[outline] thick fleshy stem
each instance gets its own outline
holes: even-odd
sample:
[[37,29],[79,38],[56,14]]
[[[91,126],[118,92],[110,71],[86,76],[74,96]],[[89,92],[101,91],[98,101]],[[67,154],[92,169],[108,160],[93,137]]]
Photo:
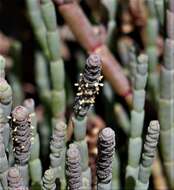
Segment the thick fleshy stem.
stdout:
[[31,141],[31,153],[29,161],[29,167],[30,175],[32,183],[32,187],[34,190],[35,186],[39,187],[41,183],[42,172],[42,168],[41,161],[39,157],[40,151],[40,142],[39,135],[37,132],[37,120],[35,110],[35,103],[33,99],[26,99],[24,102],[24,106],[28,109],[29,113],[29,117],[31,122],[31,130],[32,134]]
[[74,144],[70,144],[70,146],[68,150],[67,151],[66,169],[66,173],[68,181],[68,186],[70,190],[81,190],[82,188],[82,171],[80,163],[81,158],[80,157],[80,153],[76,145]]
[[116,119],[117,122],[120,128],[124,131],[126,135],[129,135],[130,129],[130,121],[128,115],[126,111],[122,105],[118,103],[117,102],[114,106],[114,111]]
[[99,87],[104,85],[100,82],[102,78],[101,73],[101,62],[100,57],[96,54],[91,54],[87,60],[86,63],[85,67],[84,72],[83,74],[80,74],[80,78],[79,83],[77,83],[74,85],[78,87],[78,92],[77,90],[74,106],[74,113],[76,118],[81,118],[85,117],[89,109],[95,102],[95,97],[99,92]]
[[167,23],[166,32],[167,36],[165,40],[164,51],[164,61],[162,65],[161,64],[160,81],[160,88],[159,109],[159,117],[161,129],[160,140],[161,149],[164,166],[167,178],[170,188],[170,189],[174,189],[174,153],[173,149],[174,145],[174,129],[173,125],[174,121],[174,86],[173,82],[174,74],[174,61],[173,63],[174,55],[174,18],[173,1],[168,1],[169,7],[166,12],[166,25]]
[[133,98],[133,108],[131,112],[131,124],[129,134],[128,155],[128,164],[126,168],[126,189],[133,189],[138,176],[138,171],[142,148],[142,134],[144,122],[144,114],[145,94],[145,88],[147,80],[147,72],[148,68],[147,61],[148,63],[148,58],[146,55],[142,54],[138,57],[137,61],[136,70],[134,81]]
[[51,169],[46,170],[42,179],[42,190],[56,190],[55,177],[55,170],[53,168],[49,168]]
[[158,59],[158,51],[156,46],[156,42],[158,37],[159,29],[157,17],[155,7],[155,1],[153,0],[148,0],[147,2],[148,8],[148,12],[149,14],[147,22],[146,31],[147,36],[146,43],[146,50],[149,60],[149,66],[148,83],[147,82],[150,95],[150,97],[152,101],[157,103],[159,96],[158,98],[159,90],[159,73],[157,69]]
[[11,164],[13,160],[13,157],[12,144],[10,141],[10,137],[9,139],[10,133],[9,120],[12,107],[12,91],[11,87],[7,82],[5,79],[5,60],[1,55],[0,58],[0,125],[1,131],[3,138],[3,140],[6,152],[8,152],[9,158],[9,164]]
[[46,104],[47,108],[50,104],[51,97],[50,90],[51,90],[50,88],[48,72],[48,66],[46,62],[46,60],[44,56],[41,52],[36,52],[35,57],[35,73],[36,81],[39,97],[45,106]]
[[7,181],[8,164],[7,155],[6,157],[5,148],[3,142],[3,138],[0,134],[0,182],[3,188],[3,189],[7,189],[8,188]]
[[156,12],[157,18],[159,21],[159,23],[162,24],[160,25],[164,27],[165,15],[165,1],[163,0],[156,0],[154,1]]
[[50,146],[50,151],[51,149],[50,158],[50,167],[56,169],[57,169],[58,173],[57,171],[55,178],[60,178],[61,184],[61,186],[65,187],[66,186],[65,173],[65,162],[66,144],[66,129],[67,127],[65,123],[61,121],[58,121],[56,124],[55,128],[53,130],[52,141],[51,139]]
[[152,165],[156,154],[156,150],[158,142],[160,130],[159,122],[154,120],[150,122],[147,133],[144,145],[144,149],[142,154],[142,158],[140,164],[138,175],[138,179],[136,182],[135,190],[139,190],[139,189],[143,190],[147,190],[149,185],[149,178],[151,174]]
[[98,150],[97,169],[97,189],[100,190],[107,190],[111,189],[112,185],[112,165],[113,157],[115,150],[115,135],[114,131],[110,128],[106,127],[108,128],[105,128],[100,132],[98,142]]
[[112,42],[115,29],[116,29],[116,19],[115,19],[117,8],[117,2],[118,4],[117,0],[113,1],[114,0],[102,0],[102,4],[106,7],[109,15],[108,28],[107,33],[107,37],[106,41],[109,47],[111,47]]
[[18,165],[22,176],[25,182],[25,185],[28,185],[29,179],[28,164],[29,158],[30,160],[31,148],[31,135],[32,137],[31,130],[31,123],[29,117],[29,112],[25,107],[21,106],[17,106],[12,112],[12,132],[13,148],[15,161],[17,165]]
[[11,190],[17,189],[20,190],[27,190],[29,189],[25,187],[24,184],[23,180],[21,176],[19,168],[15,167],[13,167],[9,169],[7,178],[8,180],[8,189]]
[[54,120],[61,119],[65,120],[64,119],[65,109],[65,91],[64,86],[65,74],[63,61],[60,54],[60,48],[61,44],[60,43],[59,34],[57,26],[56,15],[55,9],[52,1],[48,0],[41,0],[41,11],[44,23],[46,27],[46,31],[48,47],[50,55],[49,61],[50,61],[51,80],[51,84],[53,88],[51,92],[51,106],[53,117],[53,126],[55,125]]
[[88,111],[90,108],[95,102],[95,97],[99,92],[99,87],[102,86],[101,79],[102,79],[101,72],[101,60],[99,55],[95,54],[91,54],[87,60],[86,63],[84,72],[80,77],[79,83],[75,84],[77,86],[78,90],[75,98],[74,109],[74,116],[72,117],[72,121],[74,128],[74,132],[75,142],[79,147],[80,152],[81,156],[81,162],[83,181],[87,181],[89,182],[83,183],[83,188],[90,189],[91,187],[91,172],[88,166],[88,149],[87,144],[85,139],[86,135],[87,119],[87,115]]
[[43,50],[44,54],[48,57],[49,57],[48,47],[47,43],[46,34],[46,28],[43,21],[41,13],[41,9],[40,4],[38,0],[28,0],[26,1],[29,17],[30,17],[30,21],[34,30],[34,32],[38,41],[39,44]]

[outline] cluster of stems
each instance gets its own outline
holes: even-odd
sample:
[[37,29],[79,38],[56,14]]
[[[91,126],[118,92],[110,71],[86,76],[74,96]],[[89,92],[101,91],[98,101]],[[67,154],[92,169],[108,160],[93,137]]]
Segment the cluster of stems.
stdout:
[[[27,99],[23,102],[23,106],[19,106],[23,100],[22,86],[17,75],[23,74],[18,72],[19,65],[14,64],[13,71],[9,71],[9,77],[6,81],[5,71],[5,59],[0,55],[0,190],[26,190],[30,189],[37,190],[54,190],[58,189],[83,190],[93,189],[104,190],[119,189],[123,188],[133,190],[145,190],[149,188],[152,165],[155,158],[160,133],[160,158],[164,167],[164,172],[170,189],[174,189],[174,83],[174,0],[132,0],[123,2],[118,0],[87,0],[83,2],[79,0],[26,0],[28,14],[37,43],[35,55],[35,74],[37,89],[33,84],[33,98],[39,96],[44,106],[40,105],[40,101],[36,101],[39,105],[35,111],[35,103],[33,99]],[[110,112],[112,107],[118,123],[128,138],[128,156],[120,165],[121,148],[120,155],[115,152],[115,134],[113,127],[113,116]],[[90,127],[86,126],[91,122],[89,114],[95,112],[93,106],[103,84],[101,71],[106,78],[104,91],[98,100],[105,105],[97,105],[96,112],[112,123],[112,128],[105,127],[104,122],[96,127],[92,123]],[[76,93],[74,98],[71,83],[75,76],[69,76],[70,66],[66,66],[67,72],[65,76],[64,57],[71,60],[78,59],[78,71],[84,69],[79,77],[79,81],[75,83]],[[146,93],[146,84],[148,84],[147,92],[156,110],[154,116],[158,112],[159,122],[153,119],[146,130],[144,125]],[[13,40],[7,38],[2,52],[6,55],[10,54],[17,45],[20,50],[20,45]],[[162,49],[157,43],[161,33],[165,34],[164,46],[164,62],[158,66],[159,57]],[[134,47],[128,48],[137,41],[141,43],[137,52],[145,51],[147,54],[140,54],[137,58]],[[130,81],[127,78],[116,58],[120,58],[124,66],[130,61],[129,68],[125,68]],[[70,45],[74,46],[75,38],[85,50],[72,50]],[[112,52],[117,36],[122,43],[117,43],[118,51],[114,56]],[[113,104],[116,98],[127,101],[128,107],[124,107],[119,103]],[[12,89],[20,89],[13,95],[14,99],[12,101]],[[125,165],[125,160],[127,164],[123,173],[120,168]],[[119,178],[125,174],[125,183]],[[94,23],[99,25],[93,27],[88,18]],[[24,92],[28,90],[28,86],[24,84]],[[76,65],[72,65],[72,72],[76,69]],[[86,51],[89,56],[85,62]],[[117,14],[117,5],[121,7]],[[117,20],[121,22],[117,29]],[[68,126],[66,120],[70,116]],[[85,11],[91,9],[85,16]],[[166,25],[166,31],[161,30]],[[115,90],[118,96],[113,95]],[[10,80],[11,86],[6,82]],[[136,32],[140,35],[137,39]],[[98,107],[104,109],[98,111]],[[71,40],[70,44],[65,41]],[[129,107],[131,109],[129,118]],[[63,33],[68,31],[68,35]],[[147,100],[147,110],[149,104]],[[145,136],[143,131],[147,131]],[[43,158],[40,154],[44,153]]]
[[[99,35],[95,34],[90,23],[83,12],[83,11],[76,1],[72,0],[73,1],[62,1],[54,0],[57,5],[59,12],[65,20],[67,24],[76,38],[85,50],[89,53],[98,53],[100,56],[102,60],[103,67],[102,67],[104,75],[116,92],[126,100],[129,105],[130,105],[132,100],[132,96],[129,83],[127,79],[123,73],[122,69],[119,64],[105,44],[101,41],[101,39]],[[80,31],[79,28],[80,24],[82,26]]]
[[46,29],[46,36],[49,53],[50,70],[51,74],[51,82],[52,86],[51,97],[51,108],[53,116],[53,126],[54,124],[54,120],[59,119],[64,119],[65,105],[65,99],[64,80],[65,76],[64,75],[64,66],[63,61],[60,55],[60,45],[61,47],[59,36],[57,25],[55,8],[54,7],[53,2],[48,0],[41,0],[41,11],[43,19]]

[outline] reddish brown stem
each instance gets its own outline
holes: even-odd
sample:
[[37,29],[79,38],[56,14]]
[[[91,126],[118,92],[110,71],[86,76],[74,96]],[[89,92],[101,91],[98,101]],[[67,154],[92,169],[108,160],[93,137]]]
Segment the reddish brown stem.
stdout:
[[58,6],[59,11],[72,31],[74,35],[83,47],[89,52],[97,47],[97,46],[101,45],[101,43],[98,35],[94,34],[92,27],[87,19],[84,14],[82,10],[77,3],[67,3],[69,4],[65,4]]
[[102,42],[100,37],[96,34],[94,32],[90,23],[84,14],[82,10],[78,4],[74,2],[71,3],[63,4],[62,4],[58,6],[59,11],[72,31],[74,35],[79,42],[88,53],[95,52],[99,54],[100,55],[103,62],[103,73],[106,78],[111,84],[114,89],[120,96],[124,97],[128,104],[131,105],[132,97],[132,96],[129,83],[127,79],[124,75],[122,69],[111,53],[108,49]]

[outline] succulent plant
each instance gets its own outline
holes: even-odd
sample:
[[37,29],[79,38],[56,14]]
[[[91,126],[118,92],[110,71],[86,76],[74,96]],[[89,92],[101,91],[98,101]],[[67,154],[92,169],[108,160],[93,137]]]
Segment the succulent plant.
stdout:
[[[112,165],[113,157],[115,150],[115,135],[114,131],[110,128],[106,127],[108,128],[105,128],[100,132],[98,140],[98,151],[97,168],[97,175],[98,185],[98,189],[102,189],[105,184],[109,184],[111,185],[112,175]],[[109,189],[109,185],[107,188]],[[111,186],[110,187],[111,190]]]
[[51,167],[56,168],[54,167],[59,167],[64,158],[62,157],[64,157],[63,153],[65,150],[66,134],[66,124],[64,122],[60,121],[56,123],[56,125],[53,132],[52,139],[50,143],[51,154],[50,155]]
[[82,170],[80,164],[80,153],[76,145],[72,144],[69,147],[69,149],[67,151],[66,170],[66,172],[68,183],[69,189],[72,190],[81,190],[82,188]]
[[174,111],[173,105],[174,97],[174,87],[173,83],[174,71],[173,54],[174,50],[174,40],[173,36],[174,30],[173,28],[174,18],[173,1],[169,1],[168,3],[168,7],[166,10],[166,34],[165,38],[164,55],[164,61],[162,65],[161,64],[160,77],[160,88],[159,109],[159,119],[161,128],[160,139],[162,156],[165,170],[168,182],[170,184],[170,188],[173,189],[174,187],[174,154],[173,150],[174,142],[173,133],[174,129],[173,125]]
[[95,102],[95,97],[99,92],[99,87],[104,85],[101,82],[102,77],[101,74],[101,60],[99,55],[95,54],[91,54],[88,58],[85,66],[84,73],[80,75],[79,83],[77,83],[74,85],[78,87],[74,104],[74,113],[76,117],[85,117],[89,109]]
[[7,179],[8,179],[8,189],[11,190],[17,189],[20,190],[25,190],[29,189],[25,187],[23,183],[23,182],[19,169],[16,167],[11,167],[13,168],[9,168]]
[[7,177],[6,179],[8,168],[8,163],[7,156],[5,150],[4,144],[3,143],[3,139],[1,135],[0,136],[0,161],[1,159],[0,166],[0,177],[1,175],[0,180],[1,184],[3,188],[3,189],[7,189]]
[[[84,1],[76,0],[26,0],[25,4],[14,1],[10,4],[6,1],[0,3],[0,15],[3,19],[0,23],[0,55],[0,81],[0,190],[25,190],[29,189],[38,190],[54,190],[58,189],[83,190],[93,189],[104,190],[118,189],[135,190],[159,189],[174,189],[174,48],[174,0],[131,0],[127,1],[113,0],[88,0]],[[118,131],[118,151],[115,151],[115,131]],[[159,153],[156,159],[156,151],[160,135]],[[9,19],[16,26],[16,19],[19,21],[17,27],[11,27]],[[104,84],[103,92],[97,97]],[[159,188],[159,182],[163,181],[163,185]],[[72,85],[78,77],[78,82]],[[146,124],[151,121],[147,129]],[[30,20],[31,26],[27,27]],[[102,79],[102,73],[106,80]]]
[[144,147],[142,155],[142,158],[140,164],[138,176],[138,180],[137,180],[135,189],[140,189],[144,190],[148,189],[149,182],[149,178],[151,173],[151,167],[155,157],[156,153],[156,149],[157,147],[160,130],[159,122],[154,120],[150,122],[145,140]]
[[13,140],[14,154],[16,163],[21,164],[19,165],[24,165],[29,161],[31,148],[31,128],[29,118],[29,114],[28,110],[25,107],[19,106],[15,108],[12,113],[12,136]]
[[55,190],[56,189],[55,178],[55,170],[51,168],[51,169],[46,170],[43,177],[42,182],[42,190]]
[[15,162],[18,166],[20,170],[22,176],[24,180],[24,184],[27,186],[29,183],[29,176],[28,163],[30,158],[31,150],[31,136],[32,138],[31,129],[31,125],[29,117],[29,112],[25,107],[21,106],[17,106],[12,112],[12,132],[13,148],[13,152],[15,160]]
[[130,185],[130,184],[134,184],[138,176],[139,160],[140,162],[142,147],[142,137],[144,122],[144,114],[145,94],[145,90],[147,79],[148,73],[147,75],[148,64],[147,66],[148,58],[146,55],[142,54],[137,58],[136,68],[133,82],[134,82],[133,91],[133,107],[131,113],[131,120],[129,132],[129,136],[128,155],[128,164],[126,168],[126,188],[128,189],[135,188]]
[[[37,185],[37,188],[39,188],[41,183],[42,171],[42,166],[40,158],[40,142],[39,135],[37,131],[37,120],[35,110],[35,103],[33,99],[26,99],[23,104],[28,109],[29,115],[29,119],[31,123],[31,152],[29,162],[29,170],[30,176],[32,183],[32,188],[35,189]],[[37,171],[34,169],[37,168]]]

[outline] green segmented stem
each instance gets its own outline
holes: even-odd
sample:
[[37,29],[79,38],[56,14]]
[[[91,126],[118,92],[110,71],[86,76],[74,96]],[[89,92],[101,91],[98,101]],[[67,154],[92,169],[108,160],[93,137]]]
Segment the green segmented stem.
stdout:
[[65,123],[61,121],[58,121],[53,131],[51,143],[50,141],[50,151],[51,149],[50,158],[50,167],[55,169],[59,172],[57,172],[55,178],[60,178],[61,184],[61,189],[65,189],[66,187],[65,170],[65,162],[66,144],[66,129],[67,127]]
[[14,107],[21,104],[22,103],[24,99],[24,95],[21,83],[18,77],[12,73],[8,76],[9,82],[10,84],[13,92],[16,92],[14,93],[13,94],[13,105]]
[[50,91],[50,87],[48,75],[47,68],[47,64],[45,59],[41,52],[36,52],[35,57],[35,74],[36,80],[39,96],[43,102],[44,104],[49,105],[51,97],[49,96],[51,96]]
[[5,78],[5,58],[4,57],[0,55],[0,78]]
[[120,182],[120,161],[118,156],[117,153],[115,153],[113,158],[112,167],[112,177],[113,175],[112,180],[112,187],[111,189],[119,190],[121,186],[119,185],[121,185]]
[[148,62],[149,66],[148,85],[149,92],[152,99],[152,101],[158,102],[157,101],[158,97],[159,85],[159,77],[157,69],[158,59],[158,51],[156,46],[158,35],[159,30],[157,16],[156,17],[155,1],[153,0],[149,0],[147,1],[148,9],[148,13],[149,13],[147,22],[146,31],[147,35],[146,52],[148,56],[149,61]]
[[151,169],[153,162],[154,159],[156,154],[156,150],[158,142],[159,135],[160,131],[159,122],[154,120],[155,121],[151,121],[149,125],[148,130],[145,141],[144,146],[143,152],[142,154],[142,158],[140,164],[138,175],[138,178],[136,182],[135,190],[139,190],[139,189],[143,190],[147,190],[149,185],[149,178],[151,174]]
[[157,17],[161,25],[164,26],[165,16],[165,1],[163,0],[154,0],[156,11]]
[[134,77],[136,73],[137,57],[136,59],[135,48],[136,47],[132,46],[129,51],[129,56],[130,62],[129,60],[129,65],[130,79],[133,86],[134,82],[135,77]]
[[9,123],[7,123],[7,119],[4,113],[3,109],[0,108],[0,133],[2,136],[3,137],[3,141],[6,151],[8,151],[9,136]]
[[137,59],[138,62],[136,66],[136,73],[134,77],[133,96],[133,108],[131,112],[131,121],[129,142],[128,149],[128,164],[126,170],[126,189],[130,189],[135,188],[132,186],[134,186],[138,176],[138,171],[142,148],[142,133],[144,121],[144,113],[145,93],[145,88],[147,80],[147,73],[148,65],[147,67],[148,58],[146,55],[142,54]]
[[41,9],[40,7],[39,0],[28,0],[26,1],[29,17],[30,17],[30,21],[33,27],[35,35],[37,39],[39,44],[47,57],[49,57],[48,46],[46,36],[46,28],[43,21],[41,13]]
[[7,82],[5,79],[5,60],[1,55],[0,57],[0,119],[1,133],[3,136],[3,141],[5,148],[5,149],[8,153],[9,157],[9,164],[11,164],[11,160],[13,160],[13,154],[11,141],[9,137],[10,137],[10,133],[9,120],[12,107],[12,91],[11,87]]
[[174,28],[173,30],[174,24],[174,13],[172,1],[169,1],[169,8],[166,12],[166,19],[167,27],[166,29],[167,33],[167,38],[165,39],[164,58],[164,62],[162,66],[161,64],[160,83],[160,89],[159,110],[159,117],[161,128],[161,133],[160,142],[163,161],[167,179],[171,189],[173,189],[174,187],[174,153],[173,149],[174,145],[174,95],[174,87],[173,83],[174,73],[174,64],[173,60],[174,44]]
[[107,9],[108,11],[109,17],[108,26],[107,37],[106,41],[109,46],[110,48],[112,43],[114,31],[116,27],[116,19],[115,19],[117,8],[117,0],[102,0],[102,2]]
[[8,166],[8,162],[7,157],[5,152],[5,148],[3,143],[3,139],[1,135],[0,138],[1,138],[0,143],[0,161],[1,159],[0,164],[0,181],[3,188],[4,189],[8,189],[7,178]]
[[47,40],[50,57],[49,61],[50,61],[51,81],[53,89],[51,93],[51,105],[53,116],[56,120],[60,118],[64,119],[65,105],[65,99],[64,80],[65,80],[64,67],[63,61],[60,56],[60,45],[61,47],[59,36],[56,19],[56,14],[54,6],[52,2],[53,1],[45,0],[41,0],[41,7],[43,19],[46,27],[47,32]]
[[40,183],[41,185],[42,169],[41,160],[39,159],[40,149],[40,142],[39,135],[37,132],[37,120],[35,110],[35,103],[33,99],[27,99],[24,101],[24,105],[29,111],[29,115],[31,122],[31,130],[32,134],[31,145],[31,153],[29,161],[29,170],[32,184],[32,188],[33,190],[36,186],[41,189]]
[[117,102],[114,106],[114,111],[116,118],[116,120],[118,124],[123,130],[125,133],[125,134],[129,135],[130,129],[130,121],[127,113],[126,112],[126,111],[122,105],[118,103]]

